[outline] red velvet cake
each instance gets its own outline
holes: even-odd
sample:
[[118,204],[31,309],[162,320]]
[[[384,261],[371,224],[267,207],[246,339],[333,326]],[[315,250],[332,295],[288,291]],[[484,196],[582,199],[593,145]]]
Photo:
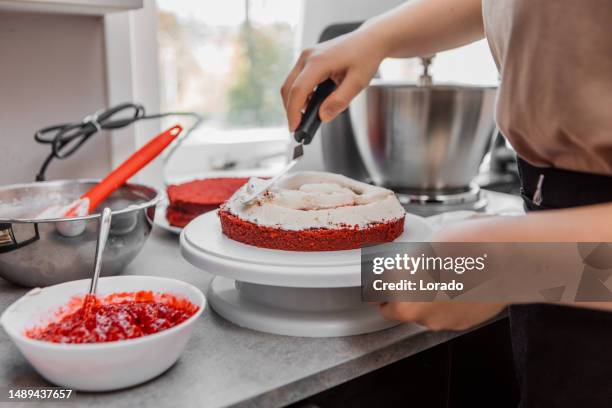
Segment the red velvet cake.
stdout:
[[258,247],[294,251],[329,251],[355,249],[366,245],[393,241],[403,233],[405,212],[392,191],[356,181],[340,175],[320,172],[300,172],[285,178],[257,201],[248,205],[242,204],[241,197],[263,180],[252,179],[232,196],[219,210],[222,232],[233,240]]
[[179,227],[183,227],[196,217],[204,213],[215,209],[228,199],[243,185],[249,180],[246,178],[213,178],[209,179],[197,180],[177,185],[172,185],[167,188],[167,193],[169,201],[169,205],[166,211],[166,218],[171,225]]

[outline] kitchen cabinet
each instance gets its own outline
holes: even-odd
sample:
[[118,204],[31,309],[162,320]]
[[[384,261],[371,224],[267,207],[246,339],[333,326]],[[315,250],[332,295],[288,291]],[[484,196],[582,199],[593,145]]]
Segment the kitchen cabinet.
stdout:
[[290,408],[328,408],[342,406],[356,408],[409,406],[435,408],[492,406],[500,408],[513,408],[518,405],[519,393],[514,371],[508,319],[504,318],[468,333],[337,386],[299,402],[292,404]]

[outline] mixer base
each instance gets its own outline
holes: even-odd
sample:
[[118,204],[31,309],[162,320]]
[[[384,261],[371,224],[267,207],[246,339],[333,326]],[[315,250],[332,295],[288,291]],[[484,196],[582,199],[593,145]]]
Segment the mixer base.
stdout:
[[411,194],[400,192],[397,193],[398,199],[407,212],[425,217],[440,214],[444,212],[466,210],[477,211],[481,211],[485,209],[488,203],[487,194],[476,185],[472,183],[466,191],[448,194],[438,194],[429,192],[420,194]]
[[[359,294],[360,288],[322,288],[302,289],[275,287],[264,285],[253,285],[217,276],[212,282],[207,294],[208,303],[221,316],[239,326],[254,330],[282,335],[306,337],[336,337],[370,333],[395,326],[400,323],[384,319],[373,306],[361,302]],[[328,304],[329,308],[325,309],[325,302],[310,302],[300,305],[301,299],[318,299],[336,299],[334,304]],[[299,292],[291,293],[296,290],[308,292],[306,296],[300,296]],[[351,307],[351,299],[357,295],[355,304]],[[312,308],[318,303],[318,308]],[[261,301],[256,299],[266,299]]]

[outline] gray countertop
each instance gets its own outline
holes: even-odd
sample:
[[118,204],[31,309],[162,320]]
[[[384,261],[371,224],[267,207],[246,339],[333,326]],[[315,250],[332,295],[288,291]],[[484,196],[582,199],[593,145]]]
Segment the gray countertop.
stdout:
[[[209,309],[197,325],[185,352],[177,364],[159,377],[145,384],[124,390],[106,393],[78,393],[70,406],[157,407],[220,407],[224,406],[273,407],[292,403],[449,340],[460,334],[445,332],[429,332],[417,326],[406,324],[372,334],[338,338],[296,338],[262,333],[244,329],[226,321]],[[153,233],[143,250],[126,270],[126,274],[167,276],[190,282],[205,292],[213,276],[188,264],[179,253],[178,237],[155,228]],[[34,371],[12,343],[4,331],[0,329],[0,385],[10,388],[48,386],[49,384]],[[3,310],[27,291],[0,280],[0,310]],[[31,407],[35,403],[27,402],[24,406]]]

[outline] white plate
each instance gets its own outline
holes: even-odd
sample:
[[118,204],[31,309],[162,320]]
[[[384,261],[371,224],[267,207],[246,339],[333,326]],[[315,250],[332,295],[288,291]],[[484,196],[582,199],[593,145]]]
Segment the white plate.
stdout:
[[[223,235],[217,214],[213,212],[199,216],[188,225],[181,234],[181,253],[190,263],[210,273],[241,281],[278,286],[301,287],[342,287],[359,286],[361,281],[360,272],[360,250],[306,252],[266,249],[244,244],[230,239]],[[406,213],[405,232],[394,242],[414,242],[425,241],[431,233],[431,228],[424,218]]]

